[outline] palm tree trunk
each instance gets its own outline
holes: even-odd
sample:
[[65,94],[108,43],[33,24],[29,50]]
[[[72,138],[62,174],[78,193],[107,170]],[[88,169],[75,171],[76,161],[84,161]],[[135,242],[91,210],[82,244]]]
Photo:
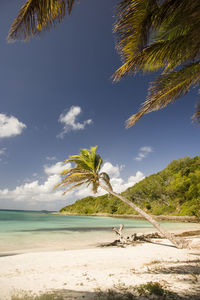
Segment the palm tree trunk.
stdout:
[[175,238],[174,235],[173,235],[165,230],[152,216],[148,214],[144,211],[135,205],[134,203],[123,197],[121,195],[114,192],[102,184],[100,183],[99,185],[107,192],[112,195],[118,198],[131,207],[137,212],[154,226],[160,233],[170,241],[171,241],[173,245],[180,249],[184,247],[183,243],[182,241]]

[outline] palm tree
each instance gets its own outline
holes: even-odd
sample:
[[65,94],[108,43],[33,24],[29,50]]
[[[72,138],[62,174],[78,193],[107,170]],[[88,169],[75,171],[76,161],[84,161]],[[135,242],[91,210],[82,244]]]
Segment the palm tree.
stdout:
[[104,172],[99,172],[103,162],[100,156],[96,153],[97,149],[97,145],[96,147],[91,147],[91,149],[82,149],[79,155],[70,156],[70,158],[64,161],[64,163],[69,162],[75,163],[75,167],[73,167],[65,170],[60,174],[64,177],[60,183],[55,186],[55,189],[59,187],[64,188],[68,187],[64,192],[64,194],[72,189],[80,186],[84,184],[92,185],[92,189],[94,193],[97,193],[99,187],[100,187],[110,194],[118,198],[131,207],[143,217],[147,220],[164,236],[169,240],[178,248],[183,248],[183,243],[179,240],[178,240],[171,234],[164,229],[154,218],[138,207],[132,202],[120,195],[114,192],[110,183],[110,179],[108,174]]
[[[199,85],[200,77],[200,41],[199,43],[200,9],[199,0],[121,0],[117,8],[116,16],[117,20],[114,26],[114,31],[117,36],[117,48],[122,58],[123,64],[113,75],[115,81],[119,80],[126,75],[142,71],[147,72],[162,70],[162,73],[158,76],[156,80],[150,83],[149,93],[139,112],[131,116],[127,122],[127,127],[131,127],[145,114],[165,107],[190,91],[190,87]],[[29,39],[32,35],[39,34],[43,29],[48,30],[57,23],[62,21],[66,14],[66,7],[69,15],[76,0],[27,0],[20,10],[9,31],[8,40],[11,41],[18,39]],[[198,104],[193,118],[200,122],[200,105]]]

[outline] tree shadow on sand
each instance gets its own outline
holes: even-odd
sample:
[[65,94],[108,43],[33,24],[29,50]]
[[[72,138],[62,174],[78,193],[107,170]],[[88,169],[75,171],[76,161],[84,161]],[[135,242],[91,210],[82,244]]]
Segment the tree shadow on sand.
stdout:
[[12,297],[11,300],[151,300],[199,300],[199,296],[189,295],[182,297],[175,293],[164,288],[160,283],[156,282],[148,282],[148,283],[137,286],[130,289],[125,288],[120,290],[112,289],[106,290],[108,291],[97,290],[93,292],[87,291],[77,291],[65,289],[55,290],[51,292],[39,295],[40,296],[30,294],[25,292],[24,294],[19,296],[17,295]]
[[188,261],[180,261],[180,260],[172,262],[164,262],[165,264],[165,266],[158,266],[160,265],[154,267],[150,269],[148,269],[148,273],[152,273],[167,274],[178,274],[182,275],[187,274],[191,274],[200,275],[200,260],[198,259],[194,260]]
[[[147,265],[147,271],[144,272],[147,274],[157,274],[161,278],[165,275],[169,275],[176,276],[176,282],[178,278],[178,281],[187,284],[188,288],[187,293],[191,293],[190,294],[185,296],[186,299],[200,299],[200,259],[196,259],[194,260],[188,260],[179,261],[181,260],[176,261],[162,262],[154,263],[156,264]],[[193,294],[194,292],[195,296]]]

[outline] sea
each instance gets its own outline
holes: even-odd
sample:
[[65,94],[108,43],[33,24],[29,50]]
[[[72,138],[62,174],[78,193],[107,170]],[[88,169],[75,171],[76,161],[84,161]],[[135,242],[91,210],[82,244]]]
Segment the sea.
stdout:
[[[69,216],[52,214],[42,211],[0,210],[0,256],[19,253],[42,251],[65,250],[91,248],[114,241],[116,238],[115,234],[112,229],[114,227],[119,227],[122,223],[124,226],[124,234],[128,235],[139,232],[144,233],[155,231],[151,224],[146,221],[133,219],[108,217],[84,216]],[[188,230],[200,229],[200,224],[190,223],[183,223],[160,221],[160,222],[168,231],[179,230],[181,231]]]

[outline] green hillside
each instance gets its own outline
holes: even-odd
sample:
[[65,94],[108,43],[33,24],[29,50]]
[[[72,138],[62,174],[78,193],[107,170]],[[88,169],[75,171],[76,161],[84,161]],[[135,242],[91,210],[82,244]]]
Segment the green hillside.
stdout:
[[[192,159],[188,157],[183,158],[173,161],[163,170],[146,178],[128,189],[124,192],[122,194],[137,205],[144,209],[147,212],[154,215],[184,215],[200,217],[200,156],[197,156]],[[112,196],[107,195],[96,197],[90,196],[77,201],[72,205],[67,206],[61,209],[60,212],[82,214],[94,214],[98,213],[119,214],[136,214],[135,211],[118,199]]]

